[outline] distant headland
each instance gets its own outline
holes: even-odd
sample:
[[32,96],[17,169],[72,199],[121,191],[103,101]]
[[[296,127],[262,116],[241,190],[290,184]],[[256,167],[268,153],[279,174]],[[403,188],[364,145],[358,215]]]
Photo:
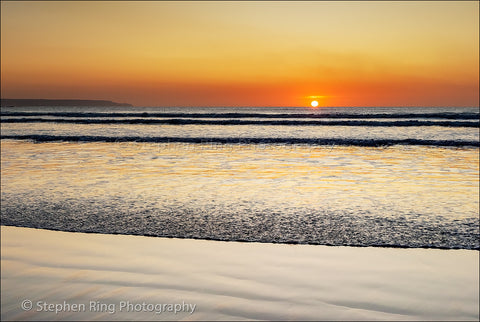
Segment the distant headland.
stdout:
[[132,107],[133,105],[126,103],[119,103],[111,101],[105,100],[89,100],[67,99],[9,99],[1,99],[1,107],[14,107],[37,106],[88,106],[111,107],[117,106],[120,107]]

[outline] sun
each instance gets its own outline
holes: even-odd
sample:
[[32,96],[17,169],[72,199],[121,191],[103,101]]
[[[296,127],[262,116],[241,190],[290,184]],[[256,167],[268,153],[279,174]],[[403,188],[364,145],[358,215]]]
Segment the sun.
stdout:
[[318,106],[318,101],[315,100],[311,102],[311,106],[315,108],[316,107]]

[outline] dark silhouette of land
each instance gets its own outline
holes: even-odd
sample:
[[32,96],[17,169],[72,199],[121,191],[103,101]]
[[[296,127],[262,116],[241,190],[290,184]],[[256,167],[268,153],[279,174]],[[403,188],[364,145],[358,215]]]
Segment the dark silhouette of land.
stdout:
[[88,106],[111,107],[117,106],[120,107],[132,107],[132,105],[127,103],[119,103],[111,101],[105,100],[86,100],[68,99],[64,100],[52,99],[1,99],[1,107],[14,107],[37,106]]

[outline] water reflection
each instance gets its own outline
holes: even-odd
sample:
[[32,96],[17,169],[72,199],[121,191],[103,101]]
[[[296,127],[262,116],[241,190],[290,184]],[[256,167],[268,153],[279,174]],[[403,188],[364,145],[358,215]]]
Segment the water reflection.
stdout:
[[[325,237],[327,227],[333,230],[330,238],[343,239],[338,236],[342,226],[353,220],[360,226],[364,220],[363,241],[369,228],[379,233],[405,225],[406,229],[418,229],[409,237],[404,234],[400,239],[409,242],[408,238],[420,238],[430,229],[452,225],[459,221],[463,227],[453,227],[452,233],[461,231],[473,238],[478,232],[478,193],[479,160],[478,149],[463,149],[403,146],[396,146],[387,148],[257,145],[150,144],[138,143],[46,143],[36,144],[24,141],[2,140],[2,222],[49,225],[84,227],[86,221],[97,230],[116,225],[115,220],[122,224],[113,230],[122,232],[129,225],[135,226],[139,233],[186,232],[201,227],[195,233],[204,238],[216,230],[221,233],[223,229],[211,225],[224,225],[225,233],[234,236],[233,228],[250,236],[242,236],[247,240],[254,235],[272,239],[275,229],[285,232],[287,226],[291,227],[290,237],[299,241]],[[376,240],[388,240],[388,236],[369,236],[371,244]],[[187,228],[180,225],[181,216],[190,220]],[[152,227],[151,222],[163,222],[164,228]],[[61,214],[63,219],[55,219]],[[374,229],[372,225],[381,225]]]

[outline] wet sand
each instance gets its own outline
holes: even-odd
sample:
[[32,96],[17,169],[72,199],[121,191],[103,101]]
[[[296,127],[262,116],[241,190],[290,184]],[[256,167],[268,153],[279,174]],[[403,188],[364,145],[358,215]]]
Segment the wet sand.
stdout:
[[1,320],[241,320],[248,319],[271,320],[479,320],[479,252],[469,250],[366,248],[226,242],[112,235],[74,233],[1,226]]

